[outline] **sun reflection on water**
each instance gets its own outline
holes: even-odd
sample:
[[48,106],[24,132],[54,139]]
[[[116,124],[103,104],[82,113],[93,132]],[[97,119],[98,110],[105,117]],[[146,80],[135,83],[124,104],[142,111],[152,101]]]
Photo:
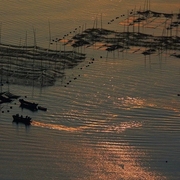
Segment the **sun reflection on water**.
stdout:
[[116,103],[119,104],[121,106],[125,107],[127,109],[136,108],[140,108],[144,106],[145,102],[145,100],[143,99],[141,99],[137,97],[127,97],[129,96],[125,97],[118,98],[118,102]]
[[[86,145],[82,142],[81,146],[72,143],[70,144],[65,144],[63,147],[69,155],[65,160],[69,160],[70,157],[72,163],[64,167],[62,163],[60,162],[57,163],[58,166],[65,171],[69,172],[70,171],[75,174],[80,171],[83,175],[81,178],[78,177],[74,179],[91,180],[107,180],[111,179],[118,180],[163,180],[167,179],[159,173],[154,172],[150,170],[148,166],[144,166],[140,163],[139,159],[144,159],[148,157],[142,150],[138,150],[133,147],[128,145],[128,143],[101,142],[97,142],[94,144],[90,143],[89,145],[86,140]],[[79,166],[74,166],[77,165]]]
[[146,158],[146,154],[142,151],[141,150],[137,150],[134,148],[125,143],[120,143],[104,142],[100,142],[97,149],[95,151],[97,152],[91,152],[90,156],[94,156],[96,157],[94,163],[90,162],[88,162],[94,170],[96,175],[96,179],[121,179],[125,180],[128,179],[138,180],[142,180],[146,179],[147,180],[160,179],[162,180],[166,178],[162,176],[152,172],[145,168],[144,168],[139,164],[138,159],[145,158]]
[[133,108],[137,108],[152,107],[156,107],[156,104],[152,102],[150,102],[146,99],[145,99],[138,97],[132,97],[126,96],[128,97],[120,97],[116,99],[119,101],[115,101],[114,104],[115,105],[118,107],[128,110],[132,109]]
[[142,127],[142,123],[140,122],[133,121],[131,122],[123,122],[117,125],[113,125],[107,126],[106,132],[112,132],[121,133],[129,129],[137,128]]

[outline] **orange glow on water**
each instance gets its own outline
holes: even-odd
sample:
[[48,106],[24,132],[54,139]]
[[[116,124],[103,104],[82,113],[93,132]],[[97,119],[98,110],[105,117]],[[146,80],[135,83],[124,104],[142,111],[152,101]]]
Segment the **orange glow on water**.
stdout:
[[75,127],[70,127],[62,125],[55,124],[45,123],[34,121],[32,123],[33,127],[34,126],[46,128],[56,130],[71,132],[80,132],[86,129],[91,129],[97,127],[97,128],[101,126],[102,129],[97,130],[95,131],[111,132],[111,131],[115,132],[120,133],[128,129],[137,128],[142,126],[142,123],[138,122],[123,122],[117,125],[112,125],[108,126],[106,125],[102,125],[97,122],[95,122],[85,126]]
[[108,126],[106,131],[109,132],[113,131],[119,133],[121,133],[129,129],[138,128],[142,127],[142,123],[133,121],[131,122],[123,122],[118,125],[114,125]]
[[59,130],[63,131],[74,132],[82,129],[80,128],[82,127],[76,128],[71,127],[60,125],[47,123],[37,122],[38,121],[33,121],[32,124],[33,126],[42,127],[50,129]]
[[[133,147],[125,143],[101,142],[93,146],[88,144],[84,144],[80,147],[79,145],[73,144],[63,144],[63,148],[69,156],[65,157],[68,159],[70,158],[72,163],[67,166],[63,166],[62,162],[57,163],[58,166],[68,172],[73,169],[78,172],[85,168],[87,170],[84,172],[86,175],[80,179],[85,180],[108,180],[112,179],[117,180],[131,180],[129,179],[136,180],[165,180],[166,178],[160,174],[153,172],[148,168],[142,167],[140,163],[138,162],[138,158],[147,158],[145,153],[141,150],[137,150]],[[62,148],[62,143],[61,146]],[[77,165],[79,166],[74,166]],[[74,178],[77,179],[79,178]]]
[[147,106],[147,103],[145,99],[142,99],[138,97],[130,97],[126,96],[128,97],[119,97],[117,102],[114,102],[114,105],[121,107],[124,109],[128,109],[127,110],[129,109],[136,108],[141,108]]

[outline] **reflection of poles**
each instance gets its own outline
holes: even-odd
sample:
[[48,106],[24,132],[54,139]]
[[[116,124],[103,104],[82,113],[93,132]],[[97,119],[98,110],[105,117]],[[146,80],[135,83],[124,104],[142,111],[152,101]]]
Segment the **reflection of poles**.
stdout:
[[26,30],[25,39],[25,45],[27,51],[27,32]]
[[[7,74],[7,81],[6,81],[8,88],[8,93],[9,91],[9,78],[11,66],[10,63],[10,55],[8,58]],[[8,51],[10,51],[10,46],[9,44]],[[9,54],[9,52],[7,53]]]
[[168,43],[168,41],[166,41],[166,37],[168,37],[166,35],[168,31],[167,28],[167,19],[168,21],[167,17],[164,25],[164,28],[162,36],[163,37],[165,38],[165,42],[164,46],[165,44],[165,50],[167,56]]
[[123,35],[123,47],[122,54],[122,58],[124,58],[124,51],[126,47],[125,48],[126,43],[126,39],[125,28],[125,24],[124,22]]
[[64,64],[63,62],[64,66],[63,69],[65,69],[65,38],[63,37],[64,42],[63,47],[64,45],[64,58],[63,56],[64,60]]
[[[50,51],[51,39],[51,33],[50,22],[48,20],[48,24],[49,36],[49,40],[48,47],[48,51]],[[50,66],[50,59],[49,61],[49,68]]]
[[96,30],[98,26],[98,17],[96,15]]
[[133,25],[132,23],[133,27],[133,40],[134,38],[135,28],[134,24],[135,25],[134,21],[135,19],[136,7],[136,5],[133,12]]
[[[60,41],[59,44],[59,59],[60,57],[59,61],[60,65],[60,70],[59,68],[60,72],[62,70],[63,75],[64,73],[64,63],[65,62],[61,61],[63,57],[62,54],[61,46],[62,48],[61,43],[63,41]],[[61,83],[63,83],[63,77],[61,80]]]
[[[179,28],[179,24],[177,27],[177,31],[176,36],[178,36]],[[180,8],[179,11],[179,15],[178,19],[180,19]],[[180,21],[179,22],[180,24]]]
[[[84,25],[82,25],[81,32],[80,33],[82,34],[84,30]],[[81,51],[80,50],[81,54],[83,50],[83,46],[85,45],[82,45],[81,47],[80,45]]]
[[1,41],[2,29],[2,23],[0,23],[0,43],[1,45]]
[[56,47],[56,52],[57,50],[57,40],[55,41]]
[[48,22],[49,34],[49,38],[48,49],[50,49],[51,39],[51,35],[50,22]]
[[93,26],[93,30],[94,28],[97,29],[97,23],[98,19],[97,21],[97,15],[94,20]]
[[150,0],[145,0],[144,7],[144,11],[149,10],[150,10]]
[[25,39],[25,50],[27,54],[27,32],[26,30]]
[[102,26],[102,12],[101,15],[101,32],[103,27]]
[[36,31],[33,26],[33,30],[34,42],[34,47],[35,49],[37,45],[36,38]]
[[3,64],[1,67],[1,91],[2,93],[3,80]]
[[149,1],[149,9],[148,9],[149,11],[151,7],[150,6],[150,0]]
[[145,0],[144,5],[144,10],[142,11],[145,11],[146,7],[146,0]]
[[[1,65],[1,85],[0,83],[1,89],[1,93],[2,91],[3,81],[2,83],[3,79],[3,65]],[[1,41],[2,27],[2,23],[0,23],[0,43],[1,45]]]
[[[138,34],[140,33],[140,23],[139,20],[138,20]],[[138,17],[138,19],[140,18],[140,13]],[[141,9],[141,8],[140,8]],[[141,11],[141,10],[140,11]]]
[[34,70],[35,56],[35,51],[37,46],[36,41],[36,32],[34,28],[33,29],[34,42],[33,55],[33,66],[32,64],[33,68],[33,87],[34,85]]
[[[172,37],[172,27],[170,27],[170,37]],[[171,17],[171,21],[170,24],[172,24],[172,18],[174,17]]]
[[177,25],[176,28],[176,37],[178,37],[178,29],[179,25]]
[[43,68],[42,61],[43,57],[41,53],[40,59],[41,63],[40,61],[41,65],[40,66],[41,76],[40,80],[41,82],[40,81],[41,87],[42,87],[44,83],[43,76]]
[[127,32],[129,36],[129,9],[127,12]]

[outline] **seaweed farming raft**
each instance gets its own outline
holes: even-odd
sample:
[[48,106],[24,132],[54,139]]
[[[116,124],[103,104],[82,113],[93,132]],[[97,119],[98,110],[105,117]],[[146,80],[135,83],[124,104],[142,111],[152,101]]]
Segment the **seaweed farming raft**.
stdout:
[[19,46],[3,44],[0,44],[0,69],[1,83],[5,81],[5,82],[13,84],[33,85],[36,86],[49,86],[54,84],[57,78],[61,78],[65,75],[64,72],[65,69],[72,68],[77,65],[81,62],[85,60],[85,54],[79,53],[75,51],[60,51],[42,48],[37,46]]
[[[74,67],[86,59],[86,55],[82,53],[78,52],[79,47],[91,48],[101,50],[105,50],[107,53],[107,57],[109,52],[125,52],[140,53],[145,56],[153,54],[159,55],[165,53],[180,59],[180,39],[179,35],[180,17],[180,13],[163,13],[150,10],[150,6],[148,3],[147,9],[141,10],[135,10],[127,11],[127,15],[121,15],[121,20],[119,16],[109,22],[108,21],[108,26],[116,21],[120,28],[116,31],[100,27],[101,28],[95,27],[86,29],[72,36],[65,35],[62,39],[56,38],[54,41],[56,45],[56,50],[48,49],[38,47],[35,42],[35,31],[34,34],[34,46],[19,46],[4,44],[0,43],[0,68],[1,84],[4,82],[18,84],[38,86],[52,86],[58,78],[63,78],[65,75],[65,69],[72,68]],[[64,46],[63,51],[57,49],[57,43],[61,43]],[[65,46],[68,46],[74,50],[71,51],[65,51]]]
[[[130,50],[134,53],[137,52],[141,52],[143,55],[158,54],[169,51],[171,56],[180,57],[180,39],[179,35],[180,17],[180,13],[171,14],[152,11],[149,9],[143,11],[139,10],[132,10],[130,13],[129,10],[126,17],[121,15],[121,17],[126,18],[121,20],[120,21],[119,16],[115,19],[119,21],[116,23],[119,24],[119,30],[111,30],[100,27],[101,28],[95,27],[87,29],[79,33],[74,36],[68,41],[71,46],[75,48],[82,46],[85,46],[86,48],[95,47],[101,50],[106,50],[107,52],[118,51],[122,52],[125,50]],[[108,26],[116,20],[113,19],[110,24],[108,21]],[[175,53],[171,51],[177,51]]]

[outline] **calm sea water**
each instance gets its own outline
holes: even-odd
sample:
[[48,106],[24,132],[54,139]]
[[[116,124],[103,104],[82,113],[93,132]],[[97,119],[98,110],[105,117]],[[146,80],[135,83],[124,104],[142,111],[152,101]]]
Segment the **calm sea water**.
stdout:
[[[18,100],[0,106],[5,113],[0,112],[0,179],[5,180],[54,179],[71,180],[108,180],[112,179],[123,180],[153,180],[160,179],[175,180],[180,178],[180,146],[179,142],[180,130],[180,99],[177,95],[180,91],[179,79],[180,75],[179,59],[171,57],[166,53],[161,56],[155,55],[146,58],[139,53],[111,53],[107,55],[105,51],[99,51],[91,49],[82,51],[88,54],[86,60],[73,69],[65,70],[66,77],[57,81],[55,85],[51,87],[39,88],[31,86],[6,85],[2,86],[3,91],[9,90],[13,93],[23,97],[27,96],[28,100],[37,102],[41,105],[48,108],[47,112],[39,111],[34,113],[24,109],[20,110]],[[96,17],[100,19],[101,13],[103,18],[103,27],[119,31],[118,19],[109,26],[107,22],[133,8],[139,8],[144,6],[144,1],[116,0],[90,1],[74,0],[76,1],[38,0],[17,1],[13,0],[6,1],[0,0],[1,39],[1,43],[24,44],[26,31],[28,35],[28,44],[33,44],[33,28],[36,29],[37,43],[41,46],[48,47],[48,25],[50,21],[52,38],[61,37],[76,28],[80,31],[86,27],[92,27]],[[168,13],[179,12],[179,0],[165,1],[158,0],[151,2],[151,9]],[[31,116],[34,121],[31,127],[20,125],[12,124],[12,114],[18,113]],[[90,65],[91,57],[95,59]]]

